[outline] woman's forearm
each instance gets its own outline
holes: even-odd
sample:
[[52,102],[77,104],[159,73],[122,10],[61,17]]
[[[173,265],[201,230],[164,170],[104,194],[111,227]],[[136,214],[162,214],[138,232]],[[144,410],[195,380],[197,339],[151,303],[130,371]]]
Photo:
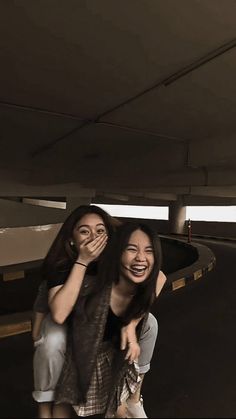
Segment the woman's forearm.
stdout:
[[135,330],[136,328],[141,320],[142,320],[143,316],[141,317],[136,319],[132,319],[129,324],[128,326],[133,327]]
[[87,265],[97,259],[100,255],[104,249],[106,245],[108,236],[105,232],[97,237],[93,240],[87,239],[83,241],[80,245],[79,252],[79,256],[72,269],[64,285],[60,286],[54,287],[49,291],[49,305],[54,321],[60,324],[64,323],[64,322],[71,312],[76,302],[80,292],[81,287],[85,274]]
[[53,318],[56,323],[62,324],[66,319],[72,311],[75,304],[79,295],[82,284],[86,271],[86,267],[82,265],[78,264],[74,264],[74,265],[64,285],[51,288],[49,291],[49,305]]

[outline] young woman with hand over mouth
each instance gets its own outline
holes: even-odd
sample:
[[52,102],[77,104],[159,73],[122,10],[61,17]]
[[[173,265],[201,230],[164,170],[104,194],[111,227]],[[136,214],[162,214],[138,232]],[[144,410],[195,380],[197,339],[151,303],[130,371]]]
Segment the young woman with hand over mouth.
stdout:
[[[149,369],[155,343],[157,330],[156,320],[149,312],[154,300],[160,292],[165,282],[165,275],[160,273],[161,259],[161,250],[160,241],[156,233],[144,224],[126,223],[119,227],[107,245],[99,264],[97,279],[89,282],[72,280],[70,286],[71,296],[77,291],[77,299],[71,298],[70,303],[64,297],[61,286],[51,286],[49,292],[49,303],[54,321],[63,324],[66,319],[70,318],[68,329],[68,342],[65,362],[55,392],[55,402],[65,415],[59,417],[70,417],[72,407],[78,416],[102,415],[100,417],[146,417],[140,398],[140,390],[144,375]],[[81,244],[78,262],[88,266],[91,261],[91,256]],[[129,328],[130,324],[134,325],[133,332],[128,334],[126,339],[121,340],[122,330]],[[135,348],[136,355],[134,357],[132,348]],[[150,329],[154,338],[150,339]],[[149,327],[152,322],[154,327]],[[98,245],[94,244],[93,249]]]
[[[121,223],[107,214],[103,209],[93,205],[83,205],[74,210],[64,223],[53,243],[44,261],[43,268],[44,277],[48,283],[48,287],[58,291],[61,287],[67,302],[69,293],[69,300],[72,308],[80,293],[90,287],[91,283],[95,283],[97,278],[99,261],[103,254],[105,248],[116,228]],[[70,324],[70,315],[65,321],[59,320],[60,325],[54,321],[47,303],[48,295],[46,281],[42,282],[34,307],[35,315],[32,332],[35,347],[34,362],[34,385],[33,398],[38,402],[40,418],[48,417],[63,417],[67,414],[62,405],[54,404],[55,394],[55,388],[64,363],[67,342],[68,324]],[[138,343],[136,337],[136,328],[140,319],[131,320],[130,323],[121,327],[120,349],[128,349],[126,355],[127,361],[132,362],[139,357],[142,363],[142,354],[148,352],[143,350],[147,341],[151,341],[154,348],[157,332],[157,323],[155,318],[150,314],[147,320],[144,338]],[[67,288],[68,280],[75,277],[76,287]],[[158,281],[159,289],[166,277],[160,271]],[[80,281],[85,283],[80,291],[77,286]],[[134,408],[140,405],[131,402]],[[150,360],[153,352],[149,351]]]

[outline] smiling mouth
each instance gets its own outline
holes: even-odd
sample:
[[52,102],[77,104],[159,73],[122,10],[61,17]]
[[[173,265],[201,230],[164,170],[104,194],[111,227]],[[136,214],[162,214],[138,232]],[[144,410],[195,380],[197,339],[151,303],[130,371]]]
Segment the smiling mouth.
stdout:
[[130,269],[131,272],[136,276],[142,276],[146,271],[148,267],[144,265],[132,265]]

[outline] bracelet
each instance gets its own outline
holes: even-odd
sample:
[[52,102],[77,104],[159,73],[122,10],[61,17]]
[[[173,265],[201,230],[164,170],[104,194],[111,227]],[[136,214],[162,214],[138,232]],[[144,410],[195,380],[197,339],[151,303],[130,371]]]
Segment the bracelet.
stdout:
[[77,262],[76,260],[75,264],[81,265],[85,267],[89,266],[85,264],[84,263],[78,262]]

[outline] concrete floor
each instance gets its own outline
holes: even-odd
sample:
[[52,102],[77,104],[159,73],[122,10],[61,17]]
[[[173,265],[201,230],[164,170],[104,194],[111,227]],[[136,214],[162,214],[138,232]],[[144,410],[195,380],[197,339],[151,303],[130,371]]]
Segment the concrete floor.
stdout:
[[235,262],[236,252],[236,245],[228,243],[217,243],[213,241],[200,240],[201,243],[205,244],[212,249],[216,257],[216,265],[214,270],[195,283],[183,288],[168,296],[163,296],[156,304],[153,311],[159,322],[159,335],[153,359],[152,370],[147,376],[144,390],[146,410],[150,417],[171,418],[220,418],[236,418],[235,380],[236,368],[235,358],[236,350],[235,326],[236,318],[236,266]]

